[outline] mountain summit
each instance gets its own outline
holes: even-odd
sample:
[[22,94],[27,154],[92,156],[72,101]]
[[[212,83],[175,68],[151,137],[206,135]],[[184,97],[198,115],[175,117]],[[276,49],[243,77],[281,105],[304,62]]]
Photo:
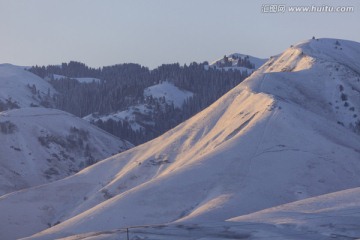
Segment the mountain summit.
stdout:
[[355,42],[343,40],[329,39],[313,39],[294,46],[288,49],[280,55],[272,58],[253,76],[244,82],[243,87],[247,87],[253,92],[259,92],[266,93],[288,102],[292,102],[297,105],[314,113],[337,122],[339,124],[359,132],[360,124],[360,44]]
[[356,60],[360,59],[360,43],[333,39],[320,39],[305,42],[290,48],[280,55],[274,57],[247,79],[206,109],[172,130],[152,141],[100,162],[66,179],[45,185],[4,196],[0,200],[0,238],[13,238],[34,235],[28,239],[51,239],[89,232],[105,231],[128,226],[156,224],[220,222],[249,213],[310,197],[356,187],[360,185],[360,136],[356,134],[356,124],[359,118],[360,65]]

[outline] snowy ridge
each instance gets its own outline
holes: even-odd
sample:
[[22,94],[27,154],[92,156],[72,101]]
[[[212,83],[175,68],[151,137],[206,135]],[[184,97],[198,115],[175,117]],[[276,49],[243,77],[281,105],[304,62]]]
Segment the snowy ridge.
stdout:
[[9,109],[14,108],[35,106],[44,105],[46,101],[51,101],[51,96],[56,93],[56,92],[50,84],[44,80],[28,71],[25,70],[24,67],[15,66],[10,64],[0,64],[0,103],[7,105],[4,109]]
[[[354,116],[360,108],[357,80],[360,70],[358,64],[348,62],[352,59],[360,59],[360,44],[344,40],[321,39],[308,41],[287,50],[282,54],[270,60],[246,80],[206,109],[180,125],[154,140],[95,164],[68,178],[48,184],[6,195],[0,198],[0,238],[52,239],[71,236],[84,233],[97,232],[104,237],[103,232],[130,226],[143,225],[192,226],[192,224],[217,225],[224,231],[241,220],[235,217],[311,197],[360,186],[360,137],[352,126],[358,119]],[[276,224],[259,221],[254,227],[245,232],[237,227],[232,238],[266,238],[271,232],[284,233]],[[329,235],[315,232],[312,239],[326,239]],[[302,229],[289,229],[291,233],[301,233],[300,237],[305,238]],[[342,235],[351,234],[351,226],[346,225]],[[198,235],[192,239],[203,239],[210,236]],[[259,224],[264,227],[253,235],[254,230],[259,229]],[[337,40],[343,49],[336,48]]]
[[[268,59],[262,59],[255,57],[243,54],[238,53],[234,53],[232,54],[224,56],[228,59],[223,58],[216,60],[211,63],[210,63],[208,67],[217,69],[230,70],[245,71],[249,74],[255,71],[263,65],[267,60]],[[239,63],[239,61],[244,60],[250,61],[249,62],[251,66],[244,64]]]
[[0,195],[17,190],[46,183],[66,177],[73,174],[91,164],[131,147],[132,145],[108,134],[84,121],[70,114],[57,110],[41,108],[24,108],[20,109],[6,111],[0,113],[0,144]]
[[227,56],[234,60],[236,60],[240,58],[244,59],[244,58],[248,57],[250,62],[254,64],[255,69],[257,69],[261,67],[268,59],[263,59],[259,58],[244,54],[236,53],[234,53]]
[[306,41],[288,49],[282,54],[269,60],[264,66],[259,69],[253,77],[246,80],[242,86],[250,89],[255,92],[261,92],[268,93],[279,98],[296,103],[298,105],[348,128],[360,127],[360,65],[357,60],[360,56],[360,43],[343,40],[329,39],[319,39]]

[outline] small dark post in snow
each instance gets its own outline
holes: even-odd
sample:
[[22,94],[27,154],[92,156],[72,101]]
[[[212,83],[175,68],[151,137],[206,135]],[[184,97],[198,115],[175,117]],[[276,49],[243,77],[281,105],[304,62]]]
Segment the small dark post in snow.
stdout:
[[126,228],[127,236],[127,240],[129,240],[129,228]]

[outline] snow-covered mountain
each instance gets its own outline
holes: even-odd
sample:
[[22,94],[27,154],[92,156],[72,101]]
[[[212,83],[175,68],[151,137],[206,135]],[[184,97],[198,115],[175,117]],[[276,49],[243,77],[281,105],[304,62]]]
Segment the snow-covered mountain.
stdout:
[[[129,226],[163,224],[192,230],[192,224],[221,224],[221,234],[230,233],[239,216],[311,197],[360,186],[360,137],[357,133],[360,107],[359,95],[360,85],[360,43],[331,39],[318,39],[300,43],[271,59],[247,79],[206,109],[180,125],[154,140],[95,164],[68,178],[48,184],[6,195],[0,198],[0,238],[10,239],[34,235],[28,239],[53,239],[83,233],[108,231]],[[279,232],[276,226],[267,225],[257,236],[264,238],[271,231]],[[244,232],[237,228],[232,236],[236,239],[250,237],[253,231]],[[257,222],[253,229],[260,229]],[[231,226],[224,224],[228,219]],[[162,232],[162,225],[157,230]]]
[[350,41],[330,39],[318,39],[305,42],[297,45],[289,49],[282,54],[269,60],[262,69],[249,79],[243,84],[255,92],[261,92],[270,94],[280,99],[297,105],[307,110],[353,130],[359,133],[360,123],[360,62],[359,62],[360,50],[358,44]]
[[52,101],[51,98],[56,92],[53,88],[48,82],[32,73],[24,69],[24,67],[16,66],[9,64],[0,64],[0,111],[10,109],[22,107],[39,106],[50,106]]
[[66,177],[98,161],[123,151],[133,146],[103,131],[81,119],[67,113],[57,110],[42,108],[22,108],[19,109],[0,112],[0,195],[17,190],[46,183]]
[[220,59],[216,60],[211,63],[210,63],[208,67],[217,69],[230,70],[246,71],[250,74],[262,66],[268,59],[262,59],[255,57],[243,54],[237,53],[232,53],[234,54],[226,55]]

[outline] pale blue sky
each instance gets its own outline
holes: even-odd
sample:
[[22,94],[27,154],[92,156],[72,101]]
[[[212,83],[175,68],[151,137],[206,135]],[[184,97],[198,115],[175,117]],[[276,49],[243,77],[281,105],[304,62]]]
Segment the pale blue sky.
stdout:
[[[152,67],[165,63],[179,62],[184,63],[217,59],[225,54],[237,52],[263,57],[267,57],[281,52],[292,44],[313,37],[328,37],[349,39],[360,42],[360,1],[354,0],[312,0],[272,1],[238,0],[46,0],[0,0],[0,63],[8,62],[19,65],[56,64],[73,60],[80,61],[94,67],[127,62],[133,62]],[[355,6],[354,13],[289,13],[267,14],[261,13],[261,6],[268,3],[284,3],[288,5],[310,5]]]

